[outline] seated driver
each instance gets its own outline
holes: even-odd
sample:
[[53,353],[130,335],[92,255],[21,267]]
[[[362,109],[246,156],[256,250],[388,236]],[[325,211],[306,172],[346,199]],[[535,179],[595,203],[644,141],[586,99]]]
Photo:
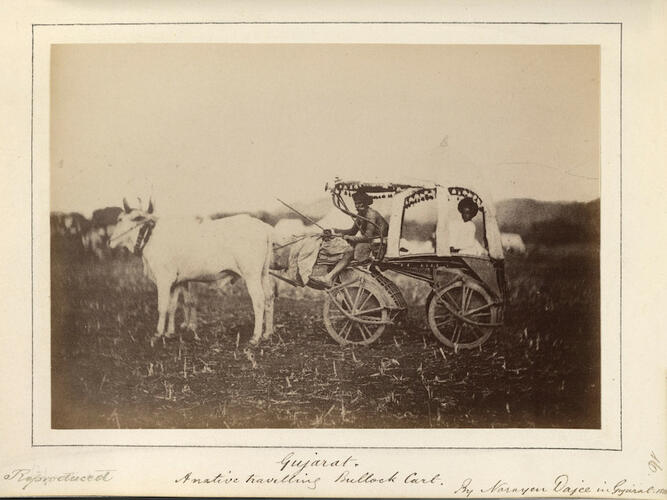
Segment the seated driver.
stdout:
[[368,260],[371,255],[371,245],[373,241],[381,236],[386,236],[388,232],[388,225],[385,219],[375,210],[369,207],[373,202],[373,198],[363,191],[357,191],[352,197],[359,217],[355,218],[353,225],[348,229],[334,229],[331,236],[324,238],[320,251],[324,258],[339,258],[333,269],[325,275],[319,278],[309,278],[313,281],[326,286],[330,286],[337,275],[354,259],[360,262]]

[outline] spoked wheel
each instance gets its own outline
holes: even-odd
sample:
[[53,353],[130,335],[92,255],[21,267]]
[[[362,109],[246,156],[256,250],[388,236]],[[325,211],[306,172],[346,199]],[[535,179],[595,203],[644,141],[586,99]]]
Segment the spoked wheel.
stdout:
[[501,316],[501,306],[482,286],[474,281],[461,279],[454,282],[443,288],[434,291],[429,297],[427,308],[430,329],[439,341],[455,350],[476,348],[487,340],[499,323]]
[[343,272],[337,284],[346,284],[341,287],[335,287],[326,294],[323,311],[323,320],[327,331],[334,340],[341,344],[369,345],[380,337],[389,321],[389,314],[381,299],[382,288],[365,277],[360,276],[355,279],[357,273],[351,272]]

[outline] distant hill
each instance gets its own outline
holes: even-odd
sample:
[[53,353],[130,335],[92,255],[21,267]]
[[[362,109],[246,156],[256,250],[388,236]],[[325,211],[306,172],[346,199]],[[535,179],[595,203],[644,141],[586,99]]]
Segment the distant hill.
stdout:
[[500,225],[505,227],[509,230],[515,229],[511,232],[524,232],[533,224],[563,217],[569,215],[582,215],[586,210],[586,206],[591,203],[596,204],[599,208],[599,200],[587,203],[571,202],[547,202],[524,198],[510,199],[501,201],[496,204],[496,214]]
[[[599,242],[600,232],[600,199],[587,202],[548,202],[531,199],[508,199],[496,203],[497,218],[501,232],[519,233],[526,243],[557,244],[588,242]],[[317,221],[336,211],[328,196],[309,202],[288,202],[303,214]],[[432,233],[434,220],[424,220],[418,216],[417,220],[409,220],[406,234],[409,239],[427,239]],[[250,213],[254,216],[272,225],[282,218],[301,218],[286,207],[271,212],[265,211]],[[115,206],[94,211],[92,224],[97,225],[112,224],[121,210]],[[373,207],[388,217],[391,200],[383,199],[375,202]],[[343,223],[332,227],[343,227],[350,220],[341,214]],[[221,212],[213,215],[214,219],[234,214]]]
[[512,199],[499,202],[496,206],[498,223],[502,232],[520,233],[526,242],[530,242],[550,244],[599,241],[600,231],[600,199],[587,202],[544,202],[531,199]]

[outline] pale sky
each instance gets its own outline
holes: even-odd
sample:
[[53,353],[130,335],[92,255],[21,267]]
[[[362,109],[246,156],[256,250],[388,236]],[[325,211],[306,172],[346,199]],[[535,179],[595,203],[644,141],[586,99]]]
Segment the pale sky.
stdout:
[[446,182],[451,178],[471,178],[486,186],[495,200],[524,196],[541,200],[586,201],[599,197],[600,102],[599,51],[597,46],[501,46],[355,45],[106,44],[102,45],[55,45],[51,53],[51,210],[91,213],[93,209],[151,195],[162,213],[200,213],[277,208],[276,197],[293,202],[322,198],[325,182],[335,176],[385,178],[410,177]]

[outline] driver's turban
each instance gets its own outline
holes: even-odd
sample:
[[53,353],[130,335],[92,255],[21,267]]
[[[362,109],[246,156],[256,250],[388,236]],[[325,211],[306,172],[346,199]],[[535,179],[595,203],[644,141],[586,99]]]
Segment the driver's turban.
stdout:
[[369,205],[373,203],[373,198],[364,191],[356,191],[352,196],[353,200],[356,202],[360,202]]

